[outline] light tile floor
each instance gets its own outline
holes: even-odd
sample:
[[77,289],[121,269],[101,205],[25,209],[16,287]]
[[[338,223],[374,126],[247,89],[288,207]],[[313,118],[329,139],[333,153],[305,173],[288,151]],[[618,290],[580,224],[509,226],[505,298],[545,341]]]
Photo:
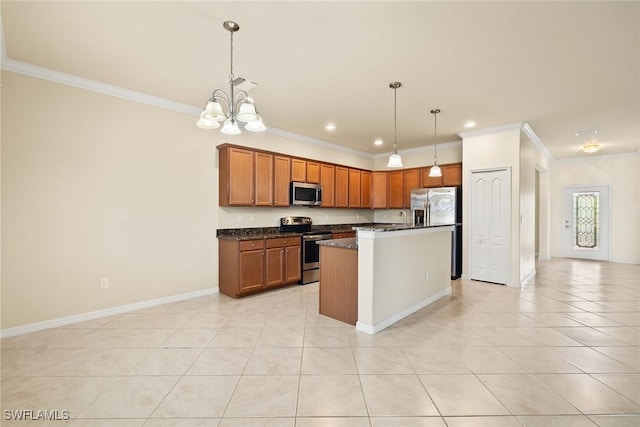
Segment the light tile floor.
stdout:
[[[295,286],[237,301],[220,294],[1,340],[3,426],[292,426],[307,427],[330,426],[492,426],[640,426],[640,266],[573,260],[539,261],[535,279],[522,289],[464,280],[453,281],[453,294],[425,308],[375,336],[360,334],[351,326],[318,315],[318,284]],[[10,421],[6,410],[69,410],[69,421]]]

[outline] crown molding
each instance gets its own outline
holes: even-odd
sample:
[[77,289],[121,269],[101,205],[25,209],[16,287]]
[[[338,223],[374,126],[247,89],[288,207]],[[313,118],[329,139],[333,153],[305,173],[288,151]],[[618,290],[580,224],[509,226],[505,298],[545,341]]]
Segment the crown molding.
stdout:
[[3,57],[2,64],[2,69],[8,71],[35,78],[61,84],[136,102],[170,110],[196,116],[200,114],[200,108],[158,97],[91,80],[22,62]]
[[533,143],[545,156],[549,160],[553,160],[554,158],[547,148],[544,145],[540,139],[535,133],[531,127],[528,122],[523,122],[522,130],[529,138]]
[[[14,60],[6,57],[4,46],[4,38],[2,34],[2,27],[0,26],[1,47],[3,56],[0,67],[3,70],[27,76],[82,89],[135,102],[153,106],[198,117],[201,112],[201,108],[138,92],[99,82]],[[374,158],[373,154],[291,132],[267,126],[266,133],[272,135],[281,137],[308,144],[322,147],[336,151],[346,152],[367,158]]]
[[464,138],[484,135],[502,132],[510,130],[521,130],[525,122],[514,122],[516,123],[511,123],[497,126],[460,132],[457,135],[464,139]]

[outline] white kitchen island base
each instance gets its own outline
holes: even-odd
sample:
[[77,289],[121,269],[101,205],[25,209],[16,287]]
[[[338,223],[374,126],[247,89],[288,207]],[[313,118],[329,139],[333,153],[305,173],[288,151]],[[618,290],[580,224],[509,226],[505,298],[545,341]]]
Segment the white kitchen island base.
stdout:
[[369,334],[374,334],[443,297],[451,294],[450,278],[451,266],[451,226],[403,228],[357,228],[358,264],[358,319],[356,325],[356,330]]

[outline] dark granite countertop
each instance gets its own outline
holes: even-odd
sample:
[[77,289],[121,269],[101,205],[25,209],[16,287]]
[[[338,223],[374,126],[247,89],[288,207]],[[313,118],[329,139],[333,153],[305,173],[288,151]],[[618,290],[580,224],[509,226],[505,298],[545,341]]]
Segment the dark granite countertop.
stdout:
[[[301,236],[303,233],[291,232],[283,232],[279,231],[279,227],[255,227],[251,228],[239,228],[217,229],[217,238],[221,239],[236,240],[252,240],[257,239],[291,237]],[[311,225],[311,232],[328,232],[336,233],[356,230],[371,231],[394,231],[408,229],[424,228],[447,227],[451,225],[441,226],[414,226],[392,223],[351,223],[347,224]]]
[[372,225],[366,225],[354,226],[353,229],[359,231],[372,231],[379,232],[398,231],[402,230],[423,229],[432,228],[451,227],[455,225],[462,225],[460,224],[432,225],[420,225],[412,226],[414,225],[394,224],[376,224]]
[[[303,233],[291,232],[283,232],[279,231],[279,227],[254,227],[252,228],[240,228],[218,229],[216,234],[218,239],[239,240],[248,240],[268,238],[293,237],[300,236]],[[328,232],[336,233],[340,232],[353,231],[354,227],[381,225],[378,223],[350,223],[348,224],[311,225],[311,232]]]
[[339,248],[352,249],[358,249],[357,238],[346,238],[326,240],[317,241],[316,243],[319,245]]

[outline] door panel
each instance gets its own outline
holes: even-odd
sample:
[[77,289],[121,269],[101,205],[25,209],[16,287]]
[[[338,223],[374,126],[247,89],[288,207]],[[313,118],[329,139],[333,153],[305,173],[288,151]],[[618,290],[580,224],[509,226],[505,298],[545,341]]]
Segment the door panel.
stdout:
[[510,255],[509,251],[510,233],[510,174],[507,169],[483,172],[472,172],[471,187],[471,211],[470,272],[470,279],[479,280],[503,284],[508,284]]
[[598,260],[609,260],[609,189],[606,185],[597,187],[580,187],[564,188],[564,195],[563,253],[565,257]]

